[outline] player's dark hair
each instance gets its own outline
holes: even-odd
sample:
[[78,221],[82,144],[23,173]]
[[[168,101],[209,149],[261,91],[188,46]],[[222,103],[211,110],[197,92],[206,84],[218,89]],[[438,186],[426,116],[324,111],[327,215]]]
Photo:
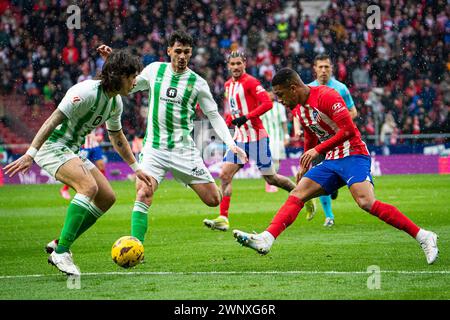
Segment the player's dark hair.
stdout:
[[331,63],[331,59],[329,55],[324,53],[322,54],[317,55],[314,59],[314,65],[318,62],[316,61],[320,61],[329,60]]
[[277,86],[283,86],[293,84],[302,84],[302,81],[297,72],[292,69],[288,68],[282,68],[277,72],[273,78],[271,83],[272,87]]
[[188,46],[193,47],[193,40],[192,36],[187,33],[187,32],[180,30],[174,32],[170,35],[168,43],[170,48],[171,47],[174,46],[175,42],[178,42],[185,46]]
[[247,59],[246,56],[244,52],[240,51],[236,50],[238,51],[233,51],[227,56],[227,60],[226,60],[228,63],[231,58],[238,58],[238,57],[242,59],[244,63]]
[[124,49],[118,50],[113,50],[103,65],[101,73],[99,77],[101,81],[102,86],[105,91],[114,92],[120,91],[122,84],[122,80],[123,76],[128,77],[134,74],[139,73],[142,69],[142,64],[137,56],[131,54],[128,50]]

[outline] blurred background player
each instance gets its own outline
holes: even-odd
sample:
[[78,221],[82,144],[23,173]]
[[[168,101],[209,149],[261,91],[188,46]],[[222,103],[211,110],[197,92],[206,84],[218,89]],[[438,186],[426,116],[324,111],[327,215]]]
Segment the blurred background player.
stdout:
[[109,182],[93,163],[85,158],[81,158],[78,152],[81,145],[85,141],[85,136],[97,127],[105,123],[113,147],[144,183],[151,186],[150,178],[140,168],[132,152],[128,142],[122,130],[121,117],[123,109],[122,95],[127,95],[136,84],[136,77],[142,66],[138,58],[123,50],[117,50],[103,66],[99,80],[86,80],[71,87],[67,92],[57,108],[43,124],[34,138],[28,151],[18,159],[5,167],[5,173],[14,176],[17,172],[26,173],[31,167],[34,160],[43,169],[56,179],[72,187],[77,192],[68,208],[63,228],[58,239],[50,241],[47,245],[45,250],[49,253],[48,262],[67,275],[80,275],[80,270],[74,263],[70,248],[79,236],[91,227],[115,202],[115,194]]
[[[308,84],[310,86],[315,86],[324,85],[334,89],[342,96],[353,120],[357,115],[357,111],[349,90],[347,86],[333,77],[333,66],[331,62],[331,58],[326,54],[320,54],[315,57],[313,66],[316,77],[316,80]],[[327,227],[332,227],[334,224],[334,216],[332,209],[331,200],[337,198],[338,191],[336,190],[333,194],[320,196],[320,200],[326,217],[324,224]],[[315,198],[310,200],[310,203],[305,204],[306,213],[306,217],[309,221],[313,218],[316,212]],[[312,164],[316,165],[324,160],[324,155],[320,155]]]
[[[271,151],[269,145],[269,137],[259,117],[272,108],[272,102],[267,92],[256,78],[246,73],[246,57],[241,51],[232,51],[227,60],[228,67],[231,77],[225,84],[225,97],[230,107],[231,114],[227,117],[226,121],[229,126],[235,125],[234,139],[237,145],[246,151],[248,157],[256,162],[258,168],[266,182],[279,187],[289,192],[296,186],[288,177],[277,174],[272,164]],[[206,218],[203,222],[208,228],[226,231],[229,227],[228,213],[232,192],[232,180],[235,174],[243,167],[243,163],[229,150],[225,155],[220,175],[221,183],[221,189],[223,196],[220,206],[220,216],[211,220]]]
[[[207,116],[218,136],[241,161],[246,162],[247,158],[244,151],[237,146],[232,137],[224,120],[218,112],[218,107],[212,96],[208,83],[196,73],[188,67],[191,56],[194,42],[192,37],[184,31],[175,31],[169,37],[167,52],[171,62],[154,62],[145,67],[137,77],[137,83],[132,92],[149,90],[149,108],[147,126],[142,152],[139,158],[139,162],[145,172],[149,173],[152,184],[151,188],[137,177],[136,182],[136,197],[132,213],[131,234],[143,242],[148,228],[148,211],[153,201],[153,196],[159,185],[165,177],[167,172],[171,172],[176,179],[192,189],[206,205],[211,207],[219,205],[222,195],[200,154],[191,135],[194,127],[194,114],[198,103],[203,113]],[[106,46],[101,46],[98,51],[107,58],[112,49]]]
[[[269,145],[272,157],[275,172],[278,172],[280,167],[280,160],[286,159],[286,154],[285,147],[289,144],[290,136],[288,132],[286,112],[285,108],[282,104],[278,102],[272,91],[267,91],[273,104],[272,108],[261,116],[261,119],[266,130],[269,136]],[[278,192],[278,187],[269,184],[266,180],[266,192]]]
[[[103,152],[102,148],[100,144],[104,141],[104,128],[98,127],[88,134],[85,139],[85,143],[81,146],[80,151],[80,156],[86,158],[93,163],[94,163],[101,173],[106,176],[105,163],[103,157]],[[60,190],[60,193],[62,197],[69,200],[71,198],[68,185],[64,185]]]
[[[428,264],[433,264],[438,257],[437,235],[433,232],[422,229],[396,208],[375,198],[373,182],[370,170],[371,166],[371,160],[366,144],[362,141],[360,133],[352,119],[343,99],[336,91],[325,86],[312,87],[305,85],[297,72],[288,68],[283,68],[274,77],[272,83],[274,92],[280,101],[298,115],[304,131],[304,152],[300,159],[300,165],[295,189],[291,192],[287,200],[274,217],[268,228],[260,234],[251,234],[237,230],[233,230],[233,235],[239,243],[255,250],[261,254],[268,254],[276,238],[288,227],[294,222],[306,201],[323,194],[329,194],[346,184],[352,196],[360,208],[397,229],[405,232],[415,239],[423,249]],[[312,162],[321,154],[326,154],[326,158],[321,164],[311,168]]]
[[132,150],[135,155],[136,158],[138,158],[140,153],[142,152],[143,147],[143,143],[145,135],[143,132],[138,132],[138,133],[134,135],[132,142]]

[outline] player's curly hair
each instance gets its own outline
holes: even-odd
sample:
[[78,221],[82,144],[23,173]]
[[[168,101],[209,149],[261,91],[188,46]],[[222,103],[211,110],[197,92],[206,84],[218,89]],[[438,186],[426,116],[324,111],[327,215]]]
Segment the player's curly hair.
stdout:
[[169,47],[173,47],[176,41],[177,42],[178,42],[185,46],[188,46],[193,47],[193,43],[194,43],[192,36],[186,32],[181,30],[179,30],[174,32],[170,35],[169,40],[168,42],[169,46]]
[[101,73],[99,77],[102,86],[105,91],[116,92],[120,91],[122,84],[122,80],[123,76],[128,77],[141,71],[143,67],[142,64],[137,56],[130,54],[132,53],[125,49],[118,50],[113,50],[103,65]]

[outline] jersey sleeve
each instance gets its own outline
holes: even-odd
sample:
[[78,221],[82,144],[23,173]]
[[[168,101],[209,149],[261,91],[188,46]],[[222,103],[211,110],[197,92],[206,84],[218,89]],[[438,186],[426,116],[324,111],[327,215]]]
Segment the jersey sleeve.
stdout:
[[253,79],[249,83],[249,87],[248,89],[250,94],[256,97],[257,102],[258,106],[253,110],[246,115],[248,119],[254,118],[260,116],[272,108],[273,106],[272,102],[268,93],[257,79]]
[[122,128],[121,121],[121,117],[123,110],[123,104],[122,99],[120,95],[118,95],[114,98],[116,99],[116,104],[115,109],[111,111],[111,114],[109,118],[106,122],[106,126],[107,130],[112,131],[120,131]]
[[344,85],[340,91],[343,98],[348,109],[351,109],[356,106],[355,105],[349,90],[347,87],[347,86]]
[[319,107],[336,125],[339,128],[336,134],[331,138],[326,141],[321,143],[315,148],[318,153],[325,153],[333,149],[356,134],[356,127],[353,122],[349,111],[343,99],[337,91],[333,90],[323,92],[323,94],[319,96]]
[[208,85],[206,81],[201,81],[199,88],[198,97],[198,102],[202,111],[208,118],[211,124],[218,135],[220,139],[222,139],[228,147],[235,145],[234,141],[229,131],[224,119],[219,114],[217,105],[213,98],[210,90]]
[[335,122],[338,122],[342,118],[347,117],[347,116],[351,118],[347,107],[343,99],[340,94],[336,91],[332,89],[327,89],[321,92],[318,97],[318,104],[321,111],[323,112],[331,119]]
[[206,81],[202,80],[204,81],[200,81],[198,89],[198,102],[203,113],[206,114],[209,112],[213,111],[218,110],[218,108],[217,104],[213,98],[212,94],[208,85]]
[[75,114],[80,113],[85,108],[91,108],[95,102],[97,90],[93,90],[88,87],[84,83],[80,83],[70,88],[66,93],[64,97],[59,104],[57,108],[69,119]]
[[134,88],[132,89],[131,93],[136,93],[134,92],[149,90],[150,88],[150,81],[152,64],[150,64],[142,70],[140,74],[136,77],[136,84]]

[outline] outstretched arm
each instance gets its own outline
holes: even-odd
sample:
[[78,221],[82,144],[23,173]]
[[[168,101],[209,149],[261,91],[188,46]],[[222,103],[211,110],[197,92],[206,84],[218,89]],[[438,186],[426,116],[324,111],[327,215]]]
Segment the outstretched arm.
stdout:
[[[148,90],[149,88],[149,84],[148,80],[144,75],[144,71],[147,69],[144,69],[136,78],[136,84],[133,88],[130,93],[134,93],[140,91]],[[97,51],[104,60],[106,61],[113,50],[112,48],[106,45],[102,45],[97,48]]]
[[59,109],[56,109],[47,120],[43,124],[34,138],[27,152],[22,156],[13,162],[7,165],[4,169],[6,174],[13,176],[19,172],[26,173],[32,165],[34,158],[38,151],[51,134],[56,127],[63,122],[66,117]]
[[122,130],[116,131],[109,131],[108,129],[108,134],[111,142],[114,148],[119,154],[122,158],[132,169],[136,174],[136,176],[150,187],[152,186],[151,180],[149,176],[145,173],[142,170],[139,166],[136,160],[129,144]]
[[102,45],[97,48],[97,51],[105,61],[106,61],[109,56],[112,52],[112,48],[106,45]]
[[243,163],[249,162],[246,153],[240,148],[236,145],[228,129],[227,125],[225,121],[221,116],[218,111],[217,105],[213,98],[209,88],[205,81],[200,87],[199,91],[198,102],[202,111],[208,118],[210,122],[220,139],[223,140],[233,153],[237,154]]
[[248,159],[246,154],[241,148],[237,147],[231,135],[225,122],[217,110],[213,111],[206,112],[206,116],[207,116],[212,126],[216,132],[220,139],[222,139],[228,147],[233,153],[237,154],[243,163],[247,163]]

